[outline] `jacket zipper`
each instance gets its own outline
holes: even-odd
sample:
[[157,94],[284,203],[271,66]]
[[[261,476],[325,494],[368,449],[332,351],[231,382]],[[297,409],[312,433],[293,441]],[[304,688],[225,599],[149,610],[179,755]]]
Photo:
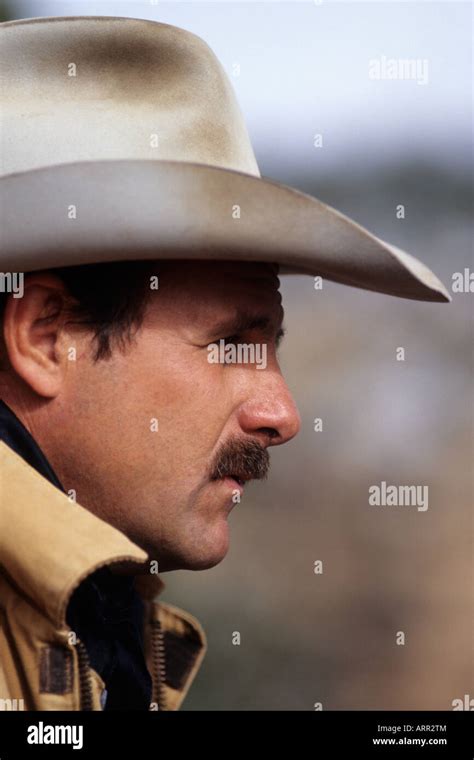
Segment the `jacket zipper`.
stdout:
[[165,684],[166,676],[165,654],[164,643],[164,635],[159,619],[151,621],[152,631],[152,656],[153,668],[152,679],[153,683],[152,700],[157,706],[158,710],[166,710]]
[[[93,711],[93,693],[92,680],[90,674],[91,667],[87,650],[83,642],[77,639],[75,645],[78,657],[79,675],[79,680],[81,711]],[[164,674],[164,664],[160,667],[160,660],[164,661],[164,654],[162,637],[160,635],[161,642],[157,649],[158,672]],[[107,563],[108,566],[125,561],[125,560],[141,564],[140,561],[130,557],[116,559]],[[161,683],[158,679],[158,687],[157,696],[159,696],[161,689]],[[157,698],[158,709],[166,709],[160,706],[160,702]],[[101,565],[95,568],[98,569],[105,565]],[[155,663],[155,654],[152,659]],[[164,698],[162,702],[164,706]],[[160,654],[163,650],[163,655]],[[154,635],[154,628],[152,632]]]
[[[156,620],[152,622],[152,655],[153,669],[152,680],[153,684],[152,695],[152,701],[156,703],[158,710],[166,710],[166,701],[164,687],[166,676],[164,641],[163,633],[160,621]],[[92,687],[90,673],[90,662],[86,647],[81,640],[78,639],[75,644],[78,657],[78,664],[81,711],[93,711],[93,704]]]
[[90,662],[86,647],[82,641],[78,639],[75,644],[77,652],[78,658],[79,684],[80,692],[80,707],[81,711],[93,711],[93,703],[92,686],[90,674]]

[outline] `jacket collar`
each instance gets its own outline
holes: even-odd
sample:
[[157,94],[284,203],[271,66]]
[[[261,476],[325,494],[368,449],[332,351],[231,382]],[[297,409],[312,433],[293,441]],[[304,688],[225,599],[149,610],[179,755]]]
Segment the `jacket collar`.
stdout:
[[56,627],[64,627],[67,604],[74,590],[89,574],[106,565],[115,566],[117,570],[140,576],[139,591],[144,598],[151,599],[161,593],[165,586],[160,577],[151,573],[148,555],[122,533],[75,502],[48,481],[4,443],[0,441],[0,563],[13,582],[40,607]]
[[29,464],[60,490],[65,491],[56,474],[33,437],[21,421],[7,404],[0,399],[0,440],[3,440],[12,450],[18,454]]

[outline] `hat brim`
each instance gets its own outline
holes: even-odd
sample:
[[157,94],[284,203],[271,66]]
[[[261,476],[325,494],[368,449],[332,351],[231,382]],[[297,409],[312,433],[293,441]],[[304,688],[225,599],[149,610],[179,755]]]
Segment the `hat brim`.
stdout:
[[9,175],[0,180],[2,222],[0,268],[4,271],[25,272],[61,266],[138,259],[199,259],[255,261],[279,263],[281,271],[314,275],[347,285],[409,299],[443,302],[451,300],[446,288],[429,269],[414,257],[382,241],[348,218],[315,198],[283,184],[232,170],[200,164],[173,161],[109,160],[61,164]]

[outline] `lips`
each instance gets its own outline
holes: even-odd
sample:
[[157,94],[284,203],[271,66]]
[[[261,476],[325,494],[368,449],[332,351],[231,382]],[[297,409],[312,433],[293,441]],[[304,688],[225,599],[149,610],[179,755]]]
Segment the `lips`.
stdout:
[[231,480],[238,484],[239,487],[243,488],[248,481],[252,479],[250,476],[239,473],[240,474],[234,473],[227,473],[229,474],[224,474],[217,478],[212,478],[212,480],[220,481]]
[[238,490],[242,494],[244,489],[245,483],[251,478],[243,478],[241,475],[229,474],[213,480],[214,482],[221,483],[230,487],[234,490]]

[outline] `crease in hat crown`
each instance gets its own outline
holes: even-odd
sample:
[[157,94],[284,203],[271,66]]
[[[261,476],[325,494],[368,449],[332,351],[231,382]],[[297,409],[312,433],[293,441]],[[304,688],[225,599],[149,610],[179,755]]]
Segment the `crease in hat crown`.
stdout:
[[[259,177],[260,173],[244,120],[228,77],[217,57],[204,40],[187,30],[154,21],[115,17],[59,17],[16,21],[4,23],[1,48],[3,145],[0,173],[6,175],[54,164],[100,160],[177,160],[235,170]],[[62,24],[67,30],[67,34],[58,33]]]

